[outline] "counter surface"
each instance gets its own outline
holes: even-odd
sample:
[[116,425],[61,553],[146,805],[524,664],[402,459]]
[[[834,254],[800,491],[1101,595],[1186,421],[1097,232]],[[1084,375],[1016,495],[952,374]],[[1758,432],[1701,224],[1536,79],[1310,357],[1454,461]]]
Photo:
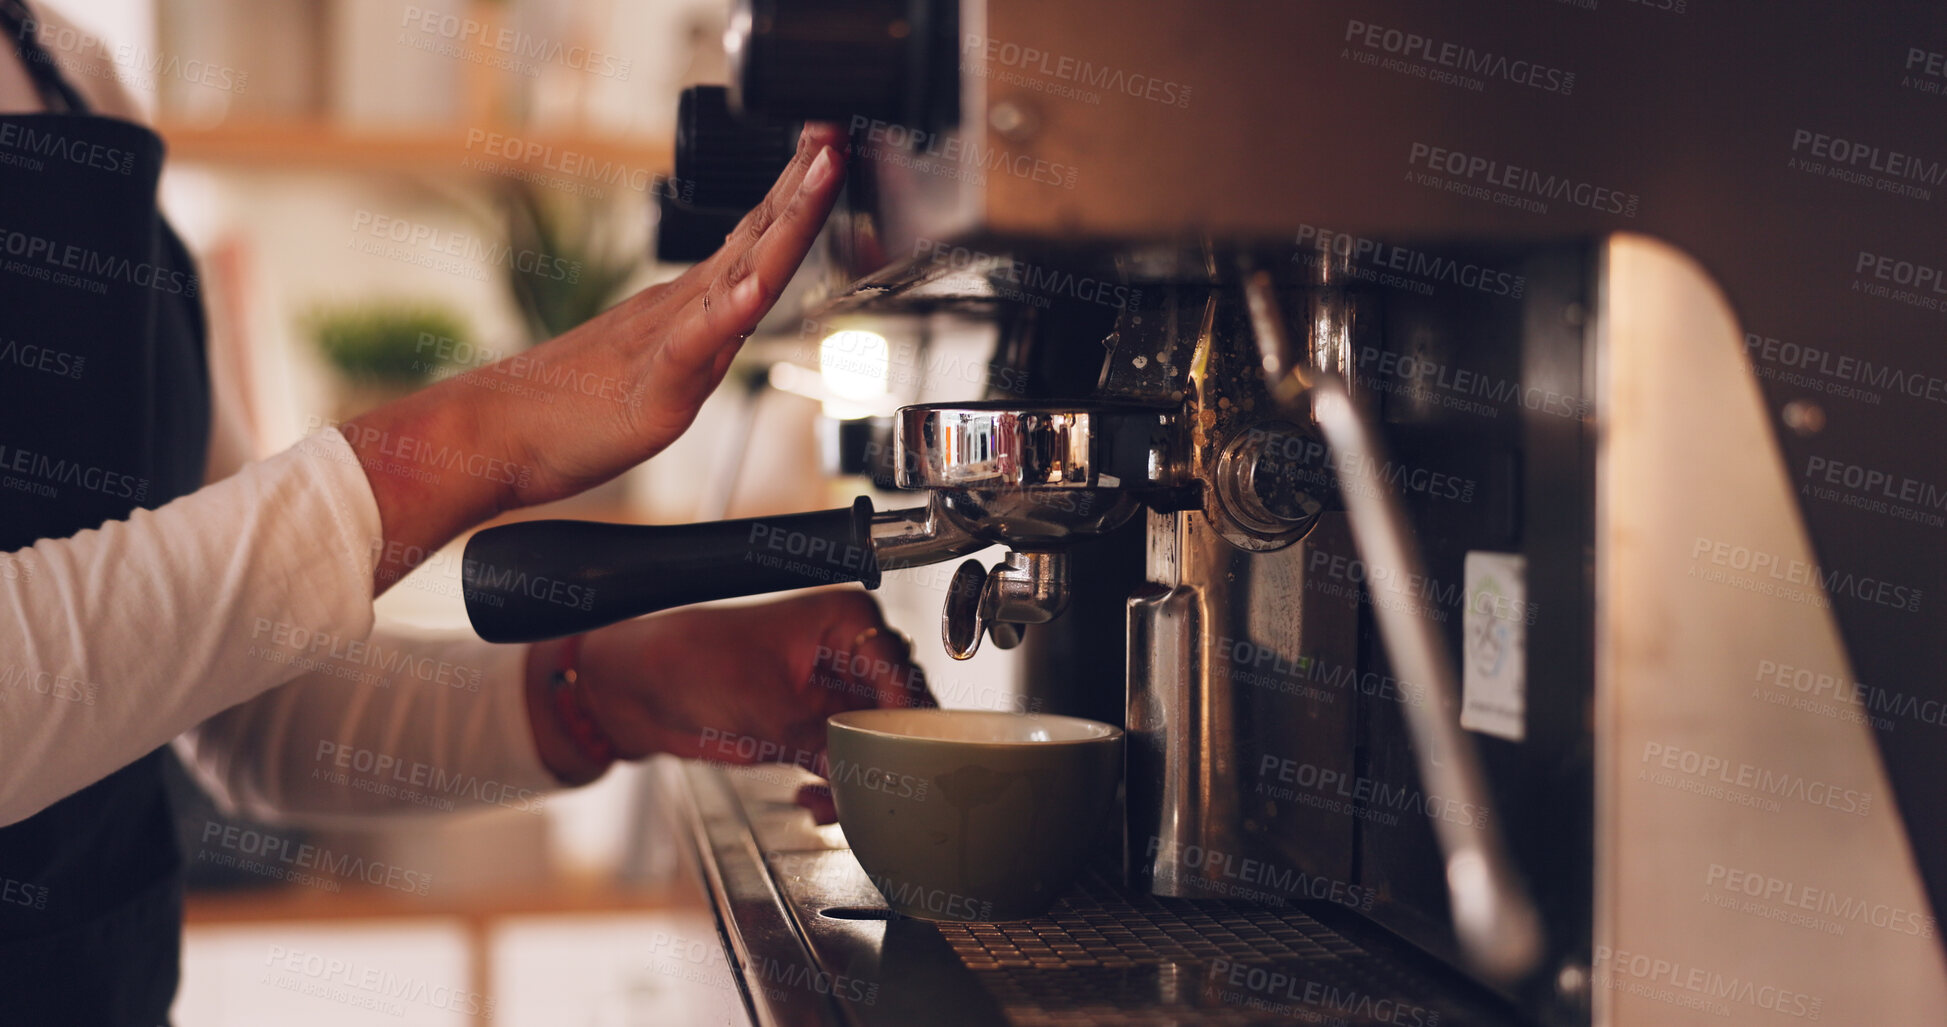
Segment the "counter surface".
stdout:
[[1418,1027],[1519,1024],[1502,1002],[1370,924],[1326,902],[1270,907],[1231,901],[1168,899],[1126,893],[1091,875],[1043,917],[1002,923],[936,923],[892,915],[851,854],[837,825],[818,827],[792,800],[798,788],[818,779],[784,765],[731,769],[691,763],[672,770],[667,783],[691,832],[690,841],[753,1023],[766,1025],[1045,1024],[1251,1024],[1300,1022]]

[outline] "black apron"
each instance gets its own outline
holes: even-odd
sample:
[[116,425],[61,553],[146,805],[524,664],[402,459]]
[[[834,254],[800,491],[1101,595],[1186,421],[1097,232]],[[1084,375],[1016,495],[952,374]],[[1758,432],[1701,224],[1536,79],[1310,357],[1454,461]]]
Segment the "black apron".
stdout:
[[[211,416],[199,285],[190,257],[160,216],[155,200],[164,147],[155,133],[133,123],[94,115],[20,22],[31,17],[15,0],[0,0],[0,21],[52,113],[0,116],[0,553],[72,535],[200,488]],[[0,1020],[8,1024],[165,1024],[177,984],[183,869],[162,774],[167,750],[157,750],[20,823],[0,828]],[[85,701],[89,685],[104,691],[115,685],[16,678],[11,688],[0,682],[0,717],[30,722],[48,703]]]

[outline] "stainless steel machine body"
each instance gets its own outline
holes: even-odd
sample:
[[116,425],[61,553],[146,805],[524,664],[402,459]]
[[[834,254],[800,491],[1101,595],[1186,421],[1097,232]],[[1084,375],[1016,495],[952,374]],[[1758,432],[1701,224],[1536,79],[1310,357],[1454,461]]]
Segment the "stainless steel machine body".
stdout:
[[[1944,31],[1938,12],[1888,12],[1874,25],[1796,4],[1788,16],[1761,4],[1482,9],[1390,3],[1167,5],[970,0],[933,7],[958,23],[953,116],[852,115],[855,182],[838,224],[822,317],[858,316],[885,325],[943,310],[984,313],[1002,325],[997,365],[1027,371],[1051,348],[1099,356],[1100,378],[1060,399],[1174,405],[1183,428],[1179,475],[1199,496],[1144,514],[1144,581],[1126,596],[1129,881],[1156,894],[1216,900],[1335,899],[1496,987],[1537,1023],[1673,1023],[1775,1015],[1893,1023],[1942,999],[1947,983],[1933,932],[1807,935],[1696,897],[1757,866],[1766,880],[1848,882],[1863,904],[1925,919],[1930,899],[1910,845],[1942,857],[1923,793],[1894,798],[1882,764],[1920,766],[1904,736],[1750,707],[1745,680],[1786,654],[1837,679],[1898,677],[1930,664],[1905,607],[1837,593],[1828,604],[1685,591],[1718,545],[1895,579],[1926,534],[1792,500],[1785,469],[1834,448],[1876,454],[1928,420],[1883,407],[1813,433],[1781,436],[1773,426],[1793,391],[1754,372],[1747,340],[1771,332],[1871,363],[1903,362],[1938,329],[1926,304],[1869,300],[1877,253],[1936,253],[1939,215],[1802,178],[1807,125],[1908,144],[1926,99],[1895,84],[1902,41]],[[1541,956],[1509,976],[1456,937],[1491,872],[1508,872],[1539,910]],[[1858,808],[1779,811],[1737,788],[1682,780],[1690,758],[1820,783]],[[1323,442],[1305,385],[1328,374],[1380,422],[1383,464]],[[1483,770],[1486,796],[1463,802],[1429,771],[1424,713],[1446,720]],[[1520,674],[1473,673],[1450,697],[1399,646],[1415,619],[1451,660],[1488,653]],[[1410,529],[1418,572],[1355,538],[1361,498],[1383,498]],[[1447,859],[1471,833],[1507,842],[1474,879]],[[1824,56],[1829,77],[1788,73]]]
[[[1116,0],[748,0],[732,20],[733,101],[755,116],[837,119],[850,130],[850,177],[803,322],[920,339],[941,316],[991,322],[994,356],[962,401],[909,407],[895,418],[898,483],[929,490],[926,505],[869,517],[832,510],[818,529],[866,554],[840,581],[960,558],[987,541],[1010,545],[1000,565],[963,564],[947,590],[942,637],[952,655],[1018,645],[1038,708],[1121,720],[1130,732],[1123,834],[1078,898],[1017,929],[880,923],[839,836],[787,826],[755,789],[698,776],[698,851],[729,906],[770,896],[763,937],[826,971],[915,976],[954,1012],[968,1022],[1258,1022],[1286,1015],[1383,1022],[1639,1025],[1736,1022],[1922,1023],[1947,1007],[1947,975],[1933,910],[1947,883],[1947,820],[1930,788],[1947,770],[1924,710],[1945,700],[1943,639],[1928,621],[1944,567],[1927,516],[1819,498],[1814,468],[1897,466],[1904,481],[1947,482],[1947,444],[1923,383],[1947,381],[1939,200],[1947,154],[1924,134],[1947,87],[1947,14],[1936,8],[1720,0],[1427,6],[1402,0],[1129,4]],[[770,1000],[750,994],[758,1020],[892,1022],[928,1001]],[[1325,983],[1345,1003],[1285,1003],[1252,983]],[[1884,402],[1845,405],[1889,370]]]

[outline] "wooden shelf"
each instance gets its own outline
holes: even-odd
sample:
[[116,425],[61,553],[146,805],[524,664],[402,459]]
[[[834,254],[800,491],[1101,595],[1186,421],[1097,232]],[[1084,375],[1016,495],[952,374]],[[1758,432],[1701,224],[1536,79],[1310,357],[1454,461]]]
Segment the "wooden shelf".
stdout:
[[426,897],[370,886],[352,885],[337,893],[293,886],[270,887],[216,892],[190,892],[185,901],[185,923],[204,925],[355,919],[413,919],[443,916],[482,921],[515,915],[654,911],[686,907],[687,897],[675,888],[632,889],[601,882],[544,882],[527,889],[496,890],[442,897]]
[[431,918],[458,920],[466,938],[468,987],[475,995],[494,995],[492,944],[495,931],[507,918],[533,915],[693,913],[706,915],[710,908],[697,883],[686,876],[659,889],[632,889],[600,881],[556,881],[517,891],[496,890],[445,897],[426,898],[369,886],[350,887],[337,894],[293,886],[225,892],[190,893],[185,900],[184,921],[188,929],[300,924],[313,925],[329,921],[416,921]]
[[[277,170],[313,169],[377,173],[492,174],[507,175],[523,173],[582,184],[608,192],[641,187],[616,180],[619,175],[637,183],[651,175],[666,175],[673,163],[668,143],[578,135],[548,135],[515,129],[370,129],[348,130],[334,125],[299,121],[203,127],[164,122],[158,126],[173,161]],[[523,152],[534,154],[525,161],[511,160],[497,152],[489,152],[484,132],[518,139]]]

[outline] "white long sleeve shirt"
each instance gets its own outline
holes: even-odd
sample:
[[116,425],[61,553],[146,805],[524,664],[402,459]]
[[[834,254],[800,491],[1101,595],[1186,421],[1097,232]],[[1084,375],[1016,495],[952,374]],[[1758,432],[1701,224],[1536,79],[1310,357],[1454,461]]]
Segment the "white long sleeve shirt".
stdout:
[[[170,741],[220,803],[268,819],[305,821],[491,806],[534,809],[548,790],[560,787],[536,753],[523,695],[524,647],[494,646],[469,637],[432,638],[376,627],[371,599],[381,528],[370,485],[343,436],[327,430],[162,507],[0,557],[0,825],[15,823]],[[97,56],[98,74],[67,74],[100,111],[133,118],[133,105],[114,87],[113,69]],[[0,48],[0,111],[40,110],[40,102],[9,48]],[[36,5],[51,25],[61,19]]]
[[524,650],[461,639],[439,641],[373,633],[372,585],[381,531],[376,503],[347,441],[333,430],[160,508],[10,554],[0,575],[0,652],[15,654],[0,671],[0,824],[18,821],[182,734],[177,747],[221,801],[263,817],[306,818],[503,805],[532,809],[553,782],[535,752],[521,687]]

